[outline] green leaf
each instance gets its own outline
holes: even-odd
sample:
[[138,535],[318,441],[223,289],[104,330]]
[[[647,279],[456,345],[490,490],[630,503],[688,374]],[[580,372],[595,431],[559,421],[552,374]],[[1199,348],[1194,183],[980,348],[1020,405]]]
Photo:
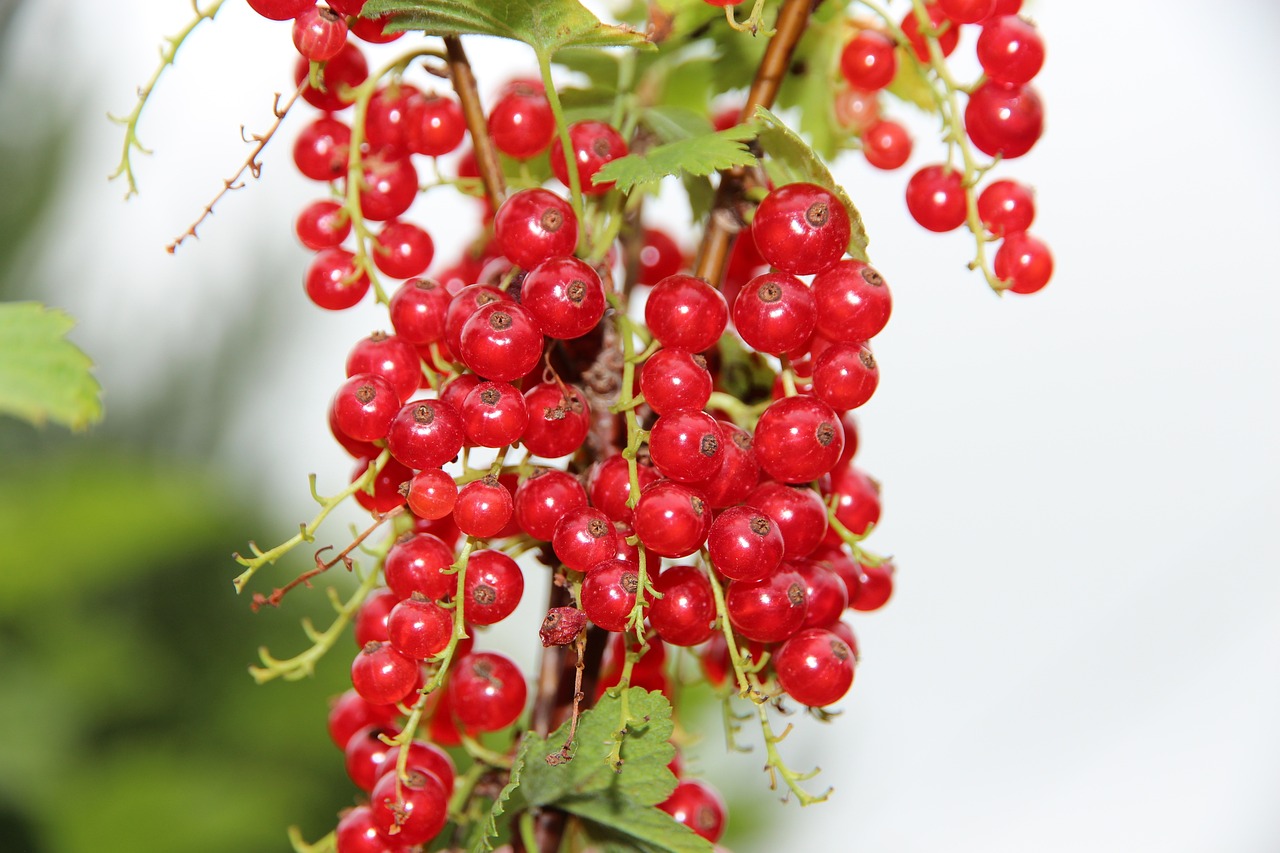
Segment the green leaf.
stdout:
[[890,94],[927,112],[935,114],[938,110],[938,105],[933,93],[932,86],[913,56],[909,55],[904,48],[896,48],[897,71],[887,90]]
[[674,142],[697,136],[714,133],[714,128],[706,115],[683,107],[661,105],[646,109],[641,115],[640,121],[647,127],[664,143]]
[[713,207],[715,191],[708,176],[698,176],[686,174],[681,176],[681,180],[688,198],[693,222],[699,222],[704,221]]
[[643,853],[706,853],[714,848],[709,842],[655,806],[639,806],[627,796],[622,795],[585,798],[570,798],[558,802],[558,806],[590,822],[589,833],[601,846],[622,850],[637,850]]
[[489,35],[513,39],[529,44],[541,55],[549,57],[562,48],[623,46],[653,48],[643,34],[627,27],[605,24],[575,0],[369,0],[361,13],[367,17],[393,15],[385,28],[390,31],[421,30],[433,35]]
[[757,138],[760,147],[768,156],[765,160],[765,168],[775,185],[802,182],[815,183],[833,192],[845,207],[850,218],[851,232],[848,253],[857,259],[868,262],[866,251],[868,239],[862,217],[843,188],[837,184],[823,161],[804,140],[782,122],[771,112],[763,107],[757,107],[754,118],[762,127]]
[[485,820],[483,830],[471,849],[477,852],[493,850],[493,841],[500,833],[496,820],[505,813],[508,803],[512,804],[514,810],[519,810],[523,797],[517,797],[513,803],[512,799],[520,788],[522,771],[530,752],[531,745],[542,740],[531,732],[527,732],[522,739],[513,762],[508,782],[494,801],[489,814]]
[[837,122],[834,109],[836,86],[840,79],[839,58],[848,34],[848,27],[840,4],[824,4],[813,17],[796,49],[794,62],[784,78],[778,94],[777,107],[787,109],[795,107],[799,112],[799,130],[806,135],[819,155],[828,160],[834,159],[840,152],[847,136]]
[[101,387],[91,372],[92,362],[79,348],[64,339],[75,323],[69,315],[35,302],[0,304],[0,412],[14,415],[39,426],[50,419],[78,431],[102,419]]
[[745,143],[755,136],[756,130],[753,126],[743,125],[716,133],[706,134],[657,146],[641,154],[634,154],[609,162],[593,176],[593,183],[600,184],[613,181],[624,194],[638,185],[656,182],[669,175],[709,175],[719,170],[757,163],[756,159]]

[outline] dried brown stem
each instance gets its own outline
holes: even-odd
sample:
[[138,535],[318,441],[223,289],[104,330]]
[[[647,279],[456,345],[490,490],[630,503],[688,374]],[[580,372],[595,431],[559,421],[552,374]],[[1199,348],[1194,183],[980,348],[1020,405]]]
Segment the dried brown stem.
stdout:
[[480,101],[475,78],[458,36],[445,36],[444,40],[446,48],[448,65],[455,92],[458,96],[472,141],[478,168],[488,201],[496,209],[506,196],[505,181],[496,150],[488,134],[486,117]]
[[255,144],[249,155],[234,176],[225,180],[223,187],[205,207],[194,223],[166,247],[167,253],[174,254],[178,246],[190,238],[197,238],[196,230],[213,212],[214,206],[230,191],[242,188],[245,184],[243,177],[247,171],[255,179],[259,177],[264,164],[258,159],[281,125],[283,120],[305,88],[306,79],[281,107],[281,94],[276,92],[273,107],[275,121],[266,133],[246,135],[244,127],[240,127],[243,140]]
[[[777,21],[775,34],[770,40],[740,115],[740,123],[749,120],[759,105],[769,109],[773,106],[781,83],[790,65],[795,48],[806,28],[811,13],[822,0],[785,0]],[[736,168],[722,172],[713,207],[699,251],[695,274],[716,286],[720,284],[732,245],[743,224],[736,210],[741,201],[746,170]]]

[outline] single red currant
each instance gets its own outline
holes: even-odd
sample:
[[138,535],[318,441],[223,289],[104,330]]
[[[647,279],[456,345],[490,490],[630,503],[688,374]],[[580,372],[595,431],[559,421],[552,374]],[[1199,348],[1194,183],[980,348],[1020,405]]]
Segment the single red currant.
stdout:
[[458,528],[466,535],[482,539],[494,537],[507,525],[513,513],[512,497],[504,485],[493,475],[468,483],[459,490],[453,516]]
[[538,322],[529,310],[513,302],[491,302],[478,309],[463,325],[458,353],[468,367],[477,374],[493,381],[511,381],[527,375],[543,356],[543,334]]
[[292,29],[292,40],[301,55],[311,62],[323,62],[335,57],[346,43],[348,28],[346,19],[324,7],[308,6],[295,18]]
[[767,515],[750,506],[738,506],[727,509],[716,517],[711,526],[707,542],[708,553],[714,567],[724,576],[732,580],[755,581],[762,580],[777,570],[783,558],[784,544],[780,529]]
[[891,563],[884,563],[877,566],[859,564],[860,573],[857,586],[850,598],[849,607],[858,611],[867,612],[876,610],[885,605],[893,593],[893,567]]
[[417,352],[412,345],[396,336],[376,332],[355,345],[349,354],[345,365],[348,376],[370,373],[378,375],[392,385],[402,403],[408,400],[418,388],[421,368]]
[[1053,260],[1048,245],[1027,233],[1015,233],[1007,236],[995,254],[994,270],[997,277],[1009,283],[1009,288],[1013,293],[1027,294],[1039,291],[1048,283],[1053,271]]
[[726,612],[735,631],[747,639],[765,643],[781,642],[796,633],[803,623],[807,607],[804,579],[784,563],[776,573],[763,580],[754,582],[732,581],[726,592]]
[[507,656],[494,652],[474,652],[457,661],[448,681],[448,699],[454,717],[461,726],[470,731],[487,732],[503,729],[515,722],[523,710],[527,696],[527,687],[523,675],[516,664]]
[[552,539],[553,548],[557,557],[570,569],[584,572],[601,562],[613,558],[617,549],[615,529],[608,517],[601,511],[593,507],[584,507],[572,511],[563,516],[555,526]]
[[870,349],[864,344],[836,343],[824,351],[818,358],[814,368],[813,385],[815,395],[826,404],[839,411],[856,408],[866,403],[875,392],[879,379],[878,365]]
[[384,575],[388,586],[398,599],[407,599],[415,592],[419,592],[429,599],[438,600],[451,596],[456,590],[456,580],[453,574],[445,574],[441,571],[451,567],[455,559],[453,548],[437,536],[427,533],[420,533],[398,541],[388,552],[384,565]]
[[816,311],[813,294],[807,286],[794,276],[779,272],[773,272],[756,277],[745,285],[735,301],[733,312],[735,328],[746,343],[758,352],[780,355],[800,348],[807,342],[814,328]]
[[587,506],[587,494],[578,479],[564,471],[556,469],[541,469],[520,483],[514,494],[514,513],[520,528],[536,539],[550,542],[559,519]]
[[894,42],[883,34],[874,30],[865,29],[858,32],[856,36],[844,46],[840,60],[840,66],[844,77],[853,88],[867,91],[877,91],[888,86],[896,74],[897,64]]
[[434,838],[446,825],[449,795],[442,782],[432,773],[420,768],[410,767],[402,779],[393,768],[384,774],[375,785],[370,795],[370,804],[373,820],[381,835],[394,843],[408,846],[422,844]]
[[[627,143],[614,127],[604,122],[589,120],[575,123],[569,126],[568,133],[573,150],[573,159],[582,193],[586,195],[598,195],[606,192],[614,186],[613,182],[593,183],[593,176],[607,163],[624,156],[628,153]],[[566,186],[570,185],[564,150],[558,137],[551,141],[550,162],[553,174]]]
[[453,616],[451,612],[437,605],[419,592],[414,592],[411,597],[396,604],[388,617],[388,637],[392,646],[403,655],[414,660],[425,660],[443,651],[451,639],[453,630]]
[[339,248],[323,250],[317,254],[308,268],[304,282],[305,291],[314,304],[326,310],[342,310],[352,307],[360,302],[368,291],[370,282],[366,274],[355,267],[353,253]]
[[669,814],[679,823],[684,824],[700,836],[713,844],[720,840],[726,825],[726,809],[723,797],[709,784],[700,780],[682,780],[668,798],[657,807]]
[[[634,511],[627,504],[631,494],[631,487],[628,461],[620,455],[614,455],[595,463],[589,475],[590,503],[599,508],[613,521],[630,522]],[[658,474],[651,466],[636,462],[637,478],[640,491],[658,479]]]
[[679,558],[694,553],[705,542],[711,521],[711,512],[703,497],[692,489],[670,480],[660,480],[650,485],[642,491],[634,515],[634,527],[641,544],[663,557]]
[[295,84],[300,86],[307,81],[301,96],[314,107],[325,112],[334,112],[351,105],[354,99],[353,90],[368,78],[368,67],[366,59],[358,47],[348,42],[330,59],[323,65],[320,80],[322,88],[317,88],[309,82],[310,62],[304,57],[299,56],[294,69]]
[[[375,476],[372,495],[362,489],[355,493],[356,501],[363,507],[371,512],[386,513],[404,504],[404,498],[399,490],[404,482],[412,477],[413,471],[394,459],[390,459]],[[364,477],[376,458],[376,456],[358,457],[351,478],[352,482]]]
[[393,82],[374,92],[368,103],[365,124],[365,138],[370,151],[379,152],[389,159],[404,157],[410,152],[409,142],[412,125],[411,115],[416,101],[421,99],[421,93],[416,87],[403,83]]
[[956,24],[970,24],[982,21],[993,13],[996,7],[996,0],[938,0],[938,7],[947,18]]
[[366,726],[374,726],[389,730],[401,715],[394,705],[373,705],[364,700],[354,689],[349,689],[332,702],[327,721],[328,729],[332,742],[342,750],[354,734],[360,729]]
[[723,459],[720,469],[712,479],[693,485],[704,497],[711,507],[718,508],[732,506],[743,501],[749,492],[756,487],[759,480],[759,466],[753,451],[751,434],[729,421],[719,420],[717,424],[720,432]]
[[966,220],[967,206],[961,171],[945,165],[929,165],[917,171],[908,182],[906,189],[906,200],[908,209],[912,216],[922,227],[935,232],[946,232],[958,227]]
[[761,484],[746,497],[746,505],[757,508],[776,523],[783,538],[785,559],[794,559],[806,556],[816,548],[826,535],[828,525],[826,508],[817,492],[807,487],[796,487],[770,482]]
[[649,438],[650,455],[654,468],[662,475],[677,482],[688,483],[708,480],[718,473],[723,457],[719,427],[714,418],[704,412],[685,410],[663,415],[653,425]]
[[456,483],[453,477],[439,468],[430,468],[417,473],[409,483],[405,496],[411,511],[420,518],[433,520],[443,518],[450,515],[456,502],[458,491]]
[[319,250],[337,247],[346,239],[351,229],[350,218],[338,202],[327,200],[320,200],[311,203],[302,210],[295,221],[295,233],[304,246],[313,250]]
[[408,467],[418,469],[439,467],[453,459],[461,449],[466,437],[462,418],[453,407],[439,400],[421,400],[406,404],[393,419],[387,434],[388,448],[396,459]]
[[684,265],[683,252],[673,238],[664,231],[645,227],[642,234],[642,243],[639,255],[639,268],[637,274],[637,282],[642,285],[655,285],[664,278],[679,273]]
[[533,315],[545,335],[563,340],[581,337],[594,329],[603,316],[606,305],[604,290],[600,277],[590,265],[574,257],[557,257],[542,262],[528,273],[521,287],[521,303]]
[[488,118],[488,129],[495,147],[504,154],[517,159],[528,159],[545,150],[551,143],[556,131],[554,116],[541,85],[521,82],[514,85],[495,102]]
[[1044,114],[1041,100],[1032,86],[1007,86],[989,80],[971,93],[965,112],[965,126],[970,139],[977,148],[988,155],[1009,159],[1025,155],[1039,139],[1043,131]]
[[798,560],[791,564],[793,568],[805,581],[807,607],[806,616],[801,629],[816,628],[827,628],[837,622],[849,603],[848,589],[841,575],[828,566],[814,560]]
[[822,707],[836,702],[848,692],[854,679],[854,654],[846,643],[830,631],[821,629],[808,629],[800,632],[783,644],[773,659],[773,664],[780,686],[799,703],[813,707]]
[[852,231],[849,216],[845,206],[836,195],[822,187],[809,183],[793,183],[776,188],[759,204],[752,222],[751,233],[762,256],[773,266],[785,272],[798,275],[817,273],[839,260],[848,247]]
[[641,369],[639,379],[641,391],[647,404],[659,415],[686,410],[703,411],[713,389],[713,382],[704,357],[683,351],[662,349],[650,356]]
[[757,458],[763,470],[779,482],[796,483],[811,481],[829,472],[838,461],[843,445],[843,429],[839,419],[830,406],[812,396],[786,397],[771,404],[760,417],[756,427],[753,446]]
[[386,705],[400,702],[408,696],[413,689],[419,676],[418,666],[415,662],[399,653],[391,645],[374,641],[365,645],[353,661],[351,673],[354,688],[366,701],[376,705]]
[[407,140],[409,149],[415,153],[434,157],[447,154],[457,149],[465,138],[466,130],[465,120],[460,105],[454,98],[428,93],[412,100],[408,116]]
[[520,190],[508,197],[499,208],[494,217],[494,241],[499,251],[519,267],[530,269],[554,257],[565,257],[573,254],[578,241],[578,226],[575,214],[567,201],[554,193],[540,188]]
[[513,443],[524,433],[529,420],[525,399],[518,389],[506,382],[480,382],[466,397],[460,410],[469,444],[477,446],[498,448]]
[[296,168],[303,176],[313,180],[329,182],[344,177],[347,173],[351,132],[349,126],[343,122],[328,116],[323,116],[316,119],[302,129],[294,142],[293,157]]
[[691,275],[677,274],[661,280],[650,293],[645,306],[645,321],[653,335],[664,347],[689,352],[701,352],[715,345],[723,333],[728,321],[728,307],[723,295],[708,283]]
[[583,395],[576,387],[552,383],[539,383],[524,394],[529,415],[529,423],[521,440],[531,454],[548,459],[562,457],[575,451],[582,445],[590,426],[590,410]]
[[1002,237],[1026,231],[1033,222],[1035,214],[1034,197],[1030,188],[1013,180],[1003,179],[992,182],[983,189],[977,200],[978,213],[987,229],[995,236]]
[[709,579],[698,569],[691,566],[673,566],[662,571],[653,582],[654,589],[663,596],[649,602],[647,613],[652,627],[665,642],[684,647],[698,645],[709,639],[714,632],[715,614],[714,594]]
[[977,56],[986,74],[994,82],[1009,85],[1023,85],[1032,80],[1039,72],[1043,64],[1045,53],[1043,41],[1034,25],[1013,15],[1007,15],[995,18],[985,23],[977,42]]
[[905,164],[911,155],[913,146],[912,140],[906,128],[898,122],[890,120],[880,120],[866,128],[863,134],[863,152],[868,162],[874,167],[884,170],[894,170]]
[[404,283],[391,298],[389,306],[390,317],[397,336],[415,345],[424,345],[443,340],[445,330],[445,319],[452,297],[442,285],[430,279],[412,279]]
[[626,629],[629,617],[636,603],[639,580],[636,568],[624,560],[610,559],[596,564],[587,573],[583,580],[581,592],[581,606],[588,619],[603,630],[620,633]]
[[506,292],[496,287],[482,284],[472,284],[458,290],[450,302],[445,317],[444,325],[445,335],[444,339],[451,353],[459,353],[461,348],[461,334],[463,326],[480,307],[493,302],[508,302],[512,300]]
[[492,625],[505,619],[512,614],[520,602],[524,589],[524,577],[519,565],[510,557],[501,551],[486,549],[473,552],[467,562],[463,600],[464,619],[471,625]]
[[886,282],[876,269],[857,260],[847,258],[816,276],[811,284],[816,308],[816,330],[830,340],[857,343],[869,340],[881,331],[888,321],[892,307],[891,294]]
[[416,197],[419,189],[417,172],[410,158],[388,159],[376,155],[364,158],[363,183],[359,192],[360,203],[363,216],[370,221],[385,221],[400,216],[409,208]]
[[407,279],[420,274],[426,270],[434,255],[434,244],[429,234],[421,228],[411,223],[393,219],[385,224],[376,238],[373,253],[374,262],[381,271],[392,278]]

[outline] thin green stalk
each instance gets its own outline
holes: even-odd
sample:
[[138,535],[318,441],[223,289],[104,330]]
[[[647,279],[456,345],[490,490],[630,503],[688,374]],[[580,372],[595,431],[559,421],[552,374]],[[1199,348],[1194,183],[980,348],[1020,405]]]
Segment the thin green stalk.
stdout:
[[574,156],[574,150],[569,134],[562,105],[552,77],[550,56],[542,51],[537,51],[537,59],[545,92],[554,117],[567,171],[571,196],[570,201],[579,223],[583,226],[579,231],[580,251],[585,248],[582,244],[587,238],[586,220],[580,179]]

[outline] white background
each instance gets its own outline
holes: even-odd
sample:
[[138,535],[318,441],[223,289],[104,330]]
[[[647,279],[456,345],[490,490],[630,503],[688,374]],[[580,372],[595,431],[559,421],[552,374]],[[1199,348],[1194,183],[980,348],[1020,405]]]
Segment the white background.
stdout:
[[[870,225],[873,258],[894,289],[894,320],[877,342],[882,387],[861,414],[861,464],[885,483],[885,517],[871,544],[899,557],[898,591],[885,611],[855,619],[865,661],[834,726],[804,725],[785,747],[799,768],[821,761],[836,800],[803,813],[779,807],[767,818],[780,834],[739,843],[738,850],[981,851],[1126,851],[1272,853],[1280,848],[1280,485],[1276,432],[1280,309],[1276,248],[1279,11],[1265,0],[1214,5],[1178,0],[1133,0],[1096,7],[1042,1],[1031,7],[1048,41],[1049,60],[1039,82],[1049,126],[1037,150],[1002,171],[1038,186],[1038,233],[1053,245],[1058,272],[1037,297],[996,299],[964,267],[972,248],[964,235],[932,236],[910,223],[900,196],[908,171],[944,155],[924,138],[906,171],[876,174],[853,155],[837,170]],[[121,184],[105,184],[120,144],[116,127],[92,120],[75,158],[74,195],[57,213],[58,254],[41,269],[56,302],[82,319],[77,338],[97,359],[113,410],[140,399],[153,365],[245,321],[247,271],[280,270],[280,322],[236,396],[242,408],[219,451],[250,492],[266,492],[286,520],[308,515],[305,473],[319,470],[323,487],[345,478],[347,465],[327,436],[322,415],[350,341],[385,323],[369,305],[343,318],[305,304],[299,284],[307,255],[292,242],[292,214],[317,192],[292,174],[286,145],[273,145],[262,182],[228,199],[194,242],[171,258],[162,252],[244,154],[235,127],[265,127],[271,92],[289,87],[289,26],[261,21],[237,0],[192,41],[158,91],[141,128],[156,156],[138,160],[142,197],[123,205]],[[8,64],[9,80],[56,83],[79,111],[124,112],[153,66],[155,43],[187,19],[187,3],[125,0],[89,12],[70,0],[38,0],[20,17]],[[500,42],[476,41],[469,49],[487,91],[529,56]],[[734,792],[755,779],[758,755],[711,767],[710,778]],[[447,210],[423,208],[444,259],[458,251]],[[66,32],[65,55],[50,51],[51,32]]]

